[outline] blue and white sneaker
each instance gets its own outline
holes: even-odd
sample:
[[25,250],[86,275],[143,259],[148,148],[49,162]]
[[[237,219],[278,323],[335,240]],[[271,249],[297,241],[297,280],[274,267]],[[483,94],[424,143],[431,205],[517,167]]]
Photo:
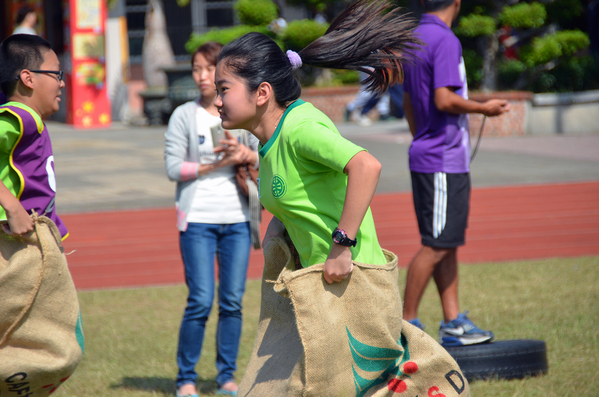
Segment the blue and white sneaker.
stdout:
[[446,347],[470,345],[483,343],[491,341],[494,337],[494,335],[491,331],[479,329],[467,316],[468,312],[460,313],[457,318],[447,323],[441,322],[439,333],[439,340],[442,346]]
[[425,325],[418,319],[420,318],[414,318],[416,319],[408,320],[407,321],[407,322],[417,327],[422,330],[426,329],[425,328]]

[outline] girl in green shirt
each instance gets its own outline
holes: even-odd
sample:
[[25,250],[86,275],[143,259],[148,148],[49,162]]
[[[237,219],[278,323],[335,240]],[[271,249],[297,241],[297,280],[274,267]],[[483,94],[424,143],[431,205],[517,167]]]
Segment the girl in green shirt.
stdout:
[[324,279],[328,284],[346,279],[353,269],[352,259],[367,263],[383,265],[386,261],[378,242],[369,208],[379,179],[381,165],[372,155],[342,138],[331,121],[309,104],[300,102],[301,87],[294,71],[303,64],[322,67],[360,70],[369,74],[366,83],[371,90],[383,92],[388,86],[402,81],[402,55],[413,49],[412,22],[401,17],[387,0],[371,1],[361,0],[349,6],[333,21],[325,34],[298,53],[291,51],[283,53],[274,41],[261,33],[250,33],[224,47],[219,56],[215,78],[218,95],[214,105],[218,108],[224,129],[247,129],[257,137],[262,144],[259,189],[263,206],[275,215],[266,232],[264,243],[287,230],[304,267],[324,262]]

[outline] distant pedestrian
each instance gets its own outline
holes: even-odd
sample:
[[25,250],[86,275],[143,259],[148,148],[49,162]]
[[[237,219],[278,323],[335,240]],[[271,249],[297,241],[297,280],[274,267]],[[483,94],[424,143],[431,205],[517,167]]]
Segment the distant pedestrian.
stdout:
[[37,24],[38,20],[37,14],[31,7],[27,6],[23,6],[18,9],[15,20],[17,27],[14,29],[13,34],[24,34],[37,35],[35,28]]
[[468,345],[490,341],[494,336],[492,332],[480,329],[459,310],[458,291],[457,247],[464,244],[469,208],[470,185],[469,166],[470,154],[468,113],[479,113],[489,116],[497,116],[510,110],[509,102],[502,100],[491,100],[481,103],[468,100],[466,75],[460,42],[449,28],[460,12],[461,0],[422,0],[426,10],[415,33],[424,43],[413,62],[405,64],[404,99],[404,108],[413,138],[409,154],[415,208],[423,246],[413,259],[408,269],[404,302],[404,319],[422,328],[422,324],[417,317],[420,301],[431,277],[435,280],[440,296],[444,314],[439,333],[440,342],[445,346]]
[[345,121],[351,121],[355,122],[361,126],[370,126],[373,121],[367,114],[370,110],[376,107],[379,113],[379,117],[384,120],[390,117],[389,114],[390,110],[389,95],[387,92],[381,93],[369,91],[364,83],[368,76],[368,74],[364,72],[360,72],[360,88],[354,99],[346,105],[345,112]]
[[388,87],[388,90],[382,95],[373,95],[362,109],[362,114],[367,114],[376,106],[379,113],[379,121],[384,121],[394,119],[400,119],[404,117],[403,102],[403,84],[395,84]]
[[218,130],[222,125],[214,102],[216,97],[215,76],[216,60],[223,45],[213,42],[208,42],[197,49],[192,56],[192,76],[200,91],[200,97],[178,107],[171,117],[166,134],[165,154],[167,174],[170,179],[177,182],[176,199],[178,227],[186,281],[189,291],[186,307],[180,330],[177,357],[179,371],[177,377],[177,397],[197,397],[195,367],[201,354],[206,324],[213,305],[215,290],[215,254],[218,258],[219,270],[218,302],[219,314],[216,338],[217,395],[235,396],[237,388],[234,377],[242,326],[242,298],[245,291],[246,276],[251,244],[250,229],[250,210],[248,200],[238,187],[236,165],[258,168],[258,140],[246,131],[238,131],[246,136],[249,147],[230,135],[215,142],[211,129]]

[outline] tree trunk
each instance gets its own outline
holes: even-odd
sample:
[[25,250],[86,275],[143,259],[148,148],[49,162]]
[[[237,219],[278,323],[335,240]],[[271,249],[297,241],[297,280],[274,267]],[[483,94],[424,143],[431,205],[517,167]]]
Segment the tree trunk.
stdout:
[[492,35],[484,38],[482,41],[484,46],[483,57],[483,77],[481,85],[481,91],[495,91],[497,88],[497,56],[499,47],[498,34],[497,32]]
[[161,0],[149,0],[146,13],[145,28],[145,35],[142,50],[142,59],[144,78],[149,87],[168,87],[167,75],[162,71],[162,67],[171,66],[175,63],[173,51],[168,36],[166,29],[166,21]]

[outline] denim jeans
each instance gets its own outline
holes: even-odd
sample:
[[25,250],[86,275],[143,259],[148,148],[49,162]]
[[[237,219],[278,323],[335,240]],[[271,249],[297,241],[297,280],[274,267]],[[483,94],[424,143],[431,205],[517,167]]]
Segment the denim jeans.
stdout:
[[216,381],[219,386],[232,379],[235,370],[242,325],[242,297],[245,291],[245,285],[251,240],[249,222],[232,224],[215,224],[189,223],[186,231],[180,233],[180,243],[189,293],[186,307],[180,330],[177,358],[179,370],[177,378],[177,387],[187,383],[196,383],[197,375],[194,369],[199,359],[203,342],[206,322],[210,314],[214,298],[215,284],[215,253],[219,264],[219,280],[218,293],[219,315],[216,338],[217,352],[216,364],[218,372]]

